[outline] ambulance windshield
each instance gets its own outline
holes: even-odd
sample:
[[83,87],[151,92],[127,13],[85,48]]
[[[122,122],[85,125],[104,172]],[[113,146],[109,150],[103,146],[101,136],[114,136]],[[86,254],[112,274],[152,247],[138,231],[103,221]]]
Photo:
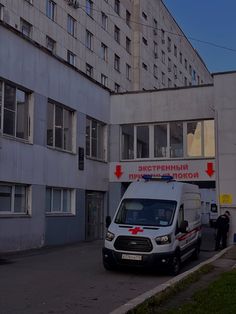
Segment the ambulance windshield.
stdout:
[[175,201],[166,200],[146,199],[124,199],[121,204],[118,211],[116,216],[115,223],[120,224],[126,224],[148,226],[169,226],[172,224],[175,210],[177,202]]

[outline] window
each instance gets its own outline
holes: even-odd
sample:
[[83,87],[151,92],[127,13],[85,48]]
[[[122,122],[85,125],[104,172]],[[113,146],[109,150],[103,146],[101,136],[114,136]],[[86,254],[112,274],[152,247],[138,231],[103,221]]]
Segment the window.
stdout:
[[47,17],[54,21],[55,21],[55,14],[56,4],[55,2],[51,0],[47,0],[46,5],[46,13]]
[[167,143],[168,133],[167,124],[157,124],[159,125],[154,125],[154,157],[161,158],[168,157],[168,148]]
[[157,42],[154,41],[153,44],[154,58],[157,59],[158,57],[158,46]]
[[146,45],[147,47],[148,44],[147,39],[143,37],[142,36],[142,40],[145,46]]
[[165,64],[165,53],[166,52],[162,51],[162,63]]
[[178,46],[174,45],[174,56],[177,57],[177,47]]
[[120,85],[116,83],[114,83],[114,89],[115,93],[119,93],[120,91]]
[[119,16],[120,14],[120,1],[119,0],[115,0],[114,5],[114,10]]
[[108,19],[107,15],[103,12],[101,12],[101,16],[102,28],[105,30],[107,30],[108,23]]
[[165,32],[162,28],[161,30],[161,40],[164,45],[165,42]]
[[73,151],[72,142],[74,123],[73,118],[74,112],[60,105],[48,101],[47,120],[47,145],[49,146],[67,151]]
[[142,12],[142,17],[146,20],[147,20],[147,16],[145,12]]
[[122,153],[121,158],[124,159],[134,159],[134,126],[132,125],[124,125],[122,126],[121,127],[121,139]]
[[183,123],[181,122],[171,122],[170,125],[170,157],[172,158],[183,157]]
[[131,41],[127,36],[126,38],[126,51],[129,53],[131,53]]
[[32,27],[32,25],[23,19],[19,20],[21,21],[21,30],[22,34],[28,37],[31,37]]
[[87,63],[86,64],[86,74],[91,77],[93,77],[93,67]]
[[170,78],[168,78],[168,88],[171,88],[172,86],[172,82]]
[[193,66],[189,65],[189,73],[191,77],[192,75],[192,67]]
[[153,69],[153,74],[155,78],[158,78],[158,69],[157,65],[154,64]]
[[143,62],[142,64],[142,68],[147,71],[148,69],[147,65]]
[[30,210],[30,188],[28,185],[16,184],[6,183],[0,182],[0,215],[3,214],[29,214]]
[[180,55],[180,62],[182,65],[183,60],[183,56],[181,52],[180,53],[179,57]]
[[178,66],[174,65],[174,78],[177,79],[177,67]]
[[166,73],[162,72],[162,83],[165,87],[165,74]]
[[101,84],[106,87],[107,87],[108,81],[108,79],[106,75],[102,74],[101,75]]
[[68,33],[72,35],[73,36],[75,36],[75,29],[76,21],[72,16],[68,15],[67,22],[67,29]]
[[131,18],[131,14],[127,9],[126,11],[126,23],[130,28]]
[[119,44],[120,42],[120,30],[115,24],[114,29],[114,38]]
[[2,22],[3,18],[3,13],[4,7],[1,3],[0,6],[0,19]]
[[91,18],[93,15],[93,2],[90,0],[86,0],[86,10],[87,16],[88,14]]
[[153,34],[156,35],[158,34],[158,24],[156,19],[153,19]]
[[119,56],[115,54],[114,57],[114,69],[118,71],[119,73],[120,69],[120,57]]
[[137,158],[149,158],[149,126],[136,126],[136,154]]
[[129,80],[131,80],[131,66],[127,64],[126,65],[126,78]]
[[75,66],[75,54],[68,50],[67,53],[67,62],[72,65]]
[[187,125],[187,156],[192,157],[197,157],[202,155],[202,135],[201,133],[202,129],[201,122],[188,122]]
[[171,50],[171,40],[168,36],[167,47],[168,52],[172,51]]
[[107,62],[108,60],[108,47],[103,43],[101,43],[101,56],[103,60]]
[[75,190],[73,189],[54,187],[47,187],[46,190],[46,213],[49,214],[75,214]]
[[106,128],[105,124],[96,120],[87,117],[86,122],[86,156],[89,157],[94,158],[105,161],[106,159]]
[[93,50],[93,34],[87,30],[86,31],[86,47],[91,50]]
[[187,59],[184,60],[185,68],[187,71]]
[[215,133],[214,120],[207,120],[203,122],[204,142],[204,157],[214,157],[215,155]]
[[187,77],[184,77],[184,85],[187,86]]
[[46,37],[46,46],[48,50],[49,50],[53,53],[55,53],[55,49],[56,43],[51,37],[47,36]]
[[29,93],[17,88],[14,86],[0,81],[0,128],[4,134],[8,135],[25,140],[29,140],[30,135],[30,131],[29,127],[30,123],[29,104]]
[[172,62],[170,58],[168,58],[168,72],[171,72],[172,70]]

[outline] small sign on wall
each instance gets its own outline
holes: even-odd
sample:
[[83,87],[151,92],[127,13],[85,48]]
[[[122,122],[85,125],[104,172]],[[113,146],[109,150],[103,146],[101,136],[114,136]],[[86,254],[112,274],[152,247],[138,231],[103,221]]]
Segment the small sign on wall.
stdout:
[[232,205],[233,201],[233,197],[232,194],[221,194],[220,197],[220,205]]

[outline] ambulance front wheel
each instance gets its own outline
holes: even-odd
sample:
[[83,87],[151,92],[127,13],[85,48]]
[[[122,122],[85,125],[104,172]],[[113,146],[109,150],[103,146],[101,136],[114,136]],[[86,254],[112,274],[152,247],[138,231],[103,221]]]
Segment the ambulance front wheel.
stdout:
[[178,254],[174,255],[172,262],[170,271],[173,276],[175,276],[179,274],[181,265],[180,258]]

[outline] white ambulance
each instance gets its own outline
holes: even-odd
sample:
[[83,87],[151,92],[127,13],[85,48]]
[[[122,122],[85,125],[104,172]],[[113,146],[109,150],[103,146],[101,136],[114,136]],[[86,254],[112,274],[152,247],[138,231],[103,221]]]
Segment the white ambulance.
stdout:
[[173,180],[169,176],[158,180],[147,176],[143,180],[131,183],[121,200],[113,219],[107,216],[107,226],[108,228],[103,249],[103,262],[105,269],[110,270],[117,268],[117,266],[132,266],[153,267],[157,270],[164,266],[174,275],[178,274],[183,261],[190,257],[198,258],[201,242],[201,202],[199,189],[196,185],[179,182]]

